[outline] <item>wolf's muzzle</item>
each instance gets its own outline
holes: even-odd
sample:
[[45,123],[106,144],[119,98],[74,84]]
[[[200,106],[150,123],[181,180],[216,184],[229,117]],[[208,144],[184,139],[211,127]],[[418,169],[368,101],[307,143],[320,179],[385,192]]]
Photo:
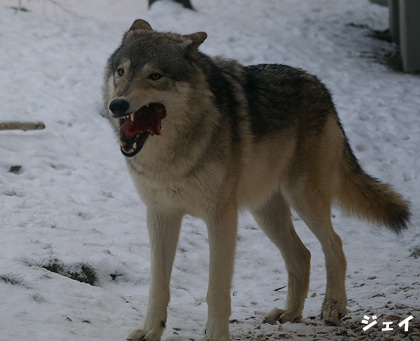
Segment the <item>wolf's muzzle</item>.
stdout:
[[127,112],[129,108],[129,103],[127,100],[123,99],[115,99],[111,101],[109,105],[109,108],[115,118],[127,115]]

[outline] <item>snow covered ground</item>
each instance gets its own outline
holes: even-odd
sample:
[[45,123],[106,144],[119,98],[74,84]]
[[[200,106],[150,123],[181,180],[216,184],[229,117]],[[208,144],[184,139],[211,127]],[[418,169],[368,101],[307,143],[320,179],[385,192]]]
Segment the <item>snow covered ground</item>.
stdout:
[[[296,216],[295,223],[298,233],[312,253],[311,283],[302,324],[261,325],[262,316],[275,306],[283,307],[286,295],[287,278],[284,264],[278,252],[247,213],[241,214],[232,298],[231,335],[234,340],[317,339],[420,339],[420,258],[415,257],[420,244],[420,77],[393,71],[376,60],[394,49],[391,44],[368,37],[371,29],[386,30],[388,21],[387,10],[366,0],[265,0],[192,0],[198,11],[192,12],[170,2],[157,2],[149,12],[139,0],[113,1],[109,0],[21,1],[31,12],[17,12],[7,6],[17,6],[19,1],[5,0],[0,5],[0,121],[43,121],[47,125],[44,131],[0,131],[0,340],[124,340],[130,331],[139,326],[145,314],[149,281],[149,249],[145,223],[145,208],[135,192],[110,125],[101,115],[101,83],[105,62],[135,18],[147,19],[155,29],[187,33],[206,30],[208,38],[201,48],[205,52],[234,58],[245,64],[262,63],[283,63],[307,69],[321,78],[331,90],[343,124],[357,157],[369,173],[392,185],[411,202],[413,215],[409,230],[398,236],[385,229],[372,226],[334,211],[333,224],[343,240],[348,263],[347,287],[350,314],[340,327],[325,327],[318,317],[325,287],[325,269],[322,251],[317,240]],[[203,336],[205,326],[208,250],[205,224],[188,216],[184,222],[171,284],[172,294],[165,340],[196,340]],[[94,287],[42,268],[53,264],[65,272],[79,272],[82,265],[94,269],[98,277]],[[364,333],[361,323],[363,316],[376,314],[378,324]],[[414,317],[406,334],[396,323],[410,315]],[[380,331],[385,321],[393,321],[393,331]],[[11,167],[20,165],[21,169],[11,173]]]

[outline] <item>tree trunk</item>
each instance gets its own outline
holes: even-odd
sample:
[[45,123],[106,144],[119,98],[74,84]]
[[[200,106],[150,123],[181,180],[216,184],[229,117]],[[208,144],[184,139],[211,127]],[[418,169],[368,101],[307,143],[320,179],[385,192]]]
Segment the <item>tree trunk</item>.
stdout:
[[[189,9],[194,10],[194,9],[191,3],[191,0],[172,0],[174,1],[181,4],[186,8]],[[153,3],[157,1],[158,0],[149,0],[149,9]]]

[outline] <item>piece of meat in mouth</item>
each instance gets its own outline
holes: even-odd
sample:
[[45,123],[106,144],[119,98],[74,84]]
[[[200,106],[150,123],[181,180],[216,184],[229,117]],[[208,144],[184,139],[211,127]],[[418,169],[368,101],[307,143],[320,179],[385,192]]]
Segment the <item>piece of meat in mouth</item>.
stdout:
[[128,157],[131,157],[137,154],[142,148],[146,140],[149,135],[156,135],[161,136],[161,122],[166,116],[166,109],[161,103],[153,103],[144,106],[135,112],[128,115],[120,119],[120,140],[121,150],[124,155]]

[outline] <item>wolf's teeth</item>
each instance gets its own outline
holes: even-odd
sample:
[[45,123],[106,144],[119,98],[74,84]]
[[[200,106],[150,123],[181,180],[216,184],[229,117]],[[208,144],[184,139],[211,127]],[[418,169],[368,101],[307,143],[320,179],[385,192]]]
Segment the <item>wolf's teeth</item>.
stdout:
[[134,113],[132,113],[131,115],[130,113],[130,118],[133,123],[134,119]]
[[137,149],[137,144],[135,141],[132,146],[132,149],[135,150]]
[[126,143],[120,140],[119,142],[121,147],[125,147],[126,145]]

